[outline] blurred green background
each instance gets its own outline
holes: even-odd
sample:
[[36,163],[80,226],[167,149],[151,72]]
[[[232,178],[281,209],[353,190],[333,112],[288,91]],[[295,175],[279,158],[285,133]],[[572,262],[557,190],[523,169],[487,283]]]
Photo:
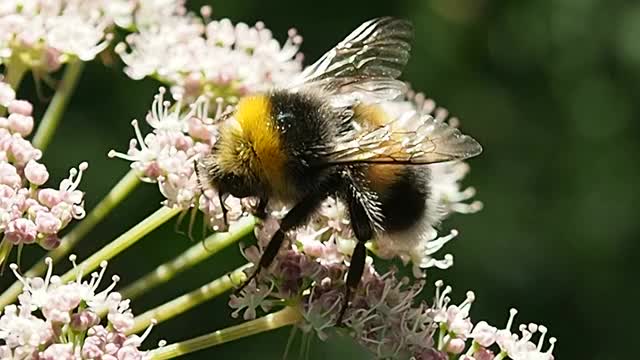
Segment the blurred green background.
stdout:
[[[475,290],[478,299],[472,310],[473,321],[486,320],[499,327],[506,323],[510,306],[519,308],[518,322],[535,322],[547,325],[552,336],[558,337],[556,359],[609,359],[636,358],[635,331],[640,318],[634,307],[640,295],[636,273],[640,249],[637,205],[640,200],[637,184],[640,179],[638,126],[640,78],[640,3],[619,0],[491,1],[485,0],[349,1],[327,0],[319,1],[188,1],[191,8],[212,4],[215,18],[224,17],[252,24],[261,19],[283,41],[288,27],[296,27],[305,38],[302,49],[308,61],[315,59],[367,18],[383,15],[397,15],[413,20],[417,32],[413,54],[404,78],[462,119],[462,128],[480,141],[486,152],[471,161],[472,171],[463,184],[475,186],[486,208],[476,215],[457,215],[444,224],[444,229],[457,228],[462,234],[442,251],[454,253],[457,264],[447,272],[430,271],[430,281],[441,278],[454,286],[454,301],[461,302],[467,289]],[[143,118],[159,85],[152,80],[132,81],[122,74],[119,62],[109,67],[89,65],[56,137],[43,158],[57,182],[65,176],[69,168],[85,160],[91,165],[80,187],[85,191],[88,210],[128,171],[128,162],[106,158],[109,149],[125,150],[133,132],[129,123],[132,118]],[[110,263],[109,273],[118,272],[126,285],[193,244],[189,239],[174,232],[173,222],[154,232]],[[82,243],[76,252],[82,260],[155,210],[162,201],[156,186],[144,184]],[[232,318],[224,295],[156,328],[146,348],[163,338],[172,343],[240,322]],[[238,248],[234,246],[132,303],[135,312],[141,312],[203,284],[242,263]],[[287,328],[193,354],[188,359],[281,359],[289,333]],[[335,358],[368,359],[372,356],[353,346],[346,338],[313,343],[309,359]],[[35,99],[34,87],[28,78],[20,93],[24,98]],[[42,251],[28,247],[23,261],[27,264],[42,255]],[[9,272],[0,279],[0,290],[14,280]],[[35,101],[40,115],[46,103]],[[69,266],[64,263],[56,267],[59,274]]]

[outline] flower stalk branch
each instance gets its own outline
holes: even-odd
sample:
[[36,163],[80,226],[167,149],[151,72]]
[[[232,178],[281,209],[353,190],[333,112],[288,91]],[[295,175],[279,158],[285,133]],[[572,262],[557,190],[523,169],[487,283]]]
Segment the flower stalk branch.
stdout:
[[75,280],[79,273],[86,274],[94,270],[104,261],[112,258],[135,243],[150,232],[166,222],[178,214],[181,210],[177,208],[162,207],[155,212],[126,232],[100,250],[95,253],[80,264],[64,274],[61,278],[63,282],[69,282]]
[[221,233],[214,233],[202,241],[191,247],[175,258],[159,266],[152,272],[136,281],[120,291],[126,298],[133,299],[143,294],[161,284],[165,283],[173,278],[180,273],[192,267],[230,245],[238,241],[251,233],[255,225],[256,221],[254,217],[248,216],[231,225],[229,232]]
[[34,136],[33,141],[34,146],[44,151],[49,144],[62,117],[69,101],[75,89],[81,74],[84,68],[84,61],[76,60],[68,63],[61,81],[49,106],[48,107]]
[[231,289],[236,285],[242,283],[246,278],[244,270],[251,266],[251,264],[246,264],[233,271],[197,289],[172,300],[166,303],[148,311],[136,317],[133,327],[129,331],[129,333],[136,333],[143,330],[147,327],[154,321],[160,323],[183,313],[196,306],[221,294]]
[[[62,239],[59,247],[48,253],[46,257],[51,258],[54,263],[65,257],[75,246],[82,239],[138,186],[140,182],[134,170],[130,170],[110,191],[83,220],[76,226]],[[20,281],[16,281],[6,290],[0,296],[0,307],[6,306],[15,300],[22,290],[23,285]],[[39,261],[23,275],[27,277],[34,277],[42,275],[48,267],[43,259]]]
[[151,360],[158,360],[171,359],[180,356],[235,340],[279,328],[295,324],[303,319],[301,314],[295,307],[286,307],[286,308],[260,318],[208,334],[178,343],[168,345],[152,351],[149,354]]

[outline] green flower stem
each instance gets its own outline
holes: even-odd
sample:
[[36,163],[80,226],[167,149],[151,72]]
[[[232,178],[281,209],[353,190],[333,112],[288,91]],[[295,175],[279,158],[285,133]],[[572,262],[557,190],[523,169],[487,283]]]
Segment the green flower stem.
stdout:
[[150,232],[166,222],[178,214],[182,210],[179,208],[174,208],[162,207],[129,230],[95,253],[73,269],[64,274],[61,278],[63,282],[67,282],[75,280],[79,273],[86,274],[92,271],[98,267],[102,261],[109,260],[132,245]]
[[134,319],[134,324],[132,329],[128,331],[129,334],[139,332],[145,329],[154,321],[159,323],[177,316],[194,307],[223,293],[231,289],[236,285],[241,283],[247,279],[244,270],[253,265],[249,264],[245,264],[239,268],[197,289],[172,300],[166,303],[148,311],[138,316]]
[[251,233],[255,225],[256,221],[254,217],[248,216],[231,225],[229,232],[221,233],[215,233],[185,251],[174,259],[159,266],[152,272],[136,281],[120,291],[124,298],[131,299],[135,298],[155,287],[168,281],[173,278],[178,274],[190,268]]
[[4,262],[9,255],[12,248],[12,244],[8,241],[3,239],[1,240],[0,241],[0,266],[2,266]]
[[494,360],[501,360],[505,358],[506,358],[507,354],[506,352],[502,352],[500,353],[494,357]]
[[84,67],[84,61],[76,60],[67,64],[63,77],[56,91],[54,96],[45,113],[40,123],[32,141],[33,145],[43,151],[44,151],[50,142],[71,97],[75,89],[81,74]]
[[[52,258],[54,263],[65,257],[79,241],[83,238],[108,214],[138,186],[140,182],[134,171],[130,170],[110,191],[93,209],[90,213],[65,236],[61,240],[61,245],[56,249],[48,253],[47,256]],[[0,308],[14,302],[22,290],[23,284],[17,280],[6,290],[0,296]],[[32,277],[41,276],[45,271],[47,267],[44,259],[41,259],[23,275],[26,277]]]
[[302,316],[298,309],[291,306],[260,318],[250,321],[205,335],[181,342],[168,345],[149,352],[150,359],[155,360],[159,360],[170,359],[200,350],[235,340],[282,327],[295,324],[301,320]]

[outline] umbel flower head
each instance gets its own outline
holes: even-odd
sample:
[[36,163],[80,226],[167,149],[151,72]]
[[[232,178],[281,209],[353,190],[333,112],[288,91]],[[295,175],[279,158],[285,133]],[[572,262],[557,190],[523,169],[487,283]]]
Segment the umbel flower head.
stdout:
[[83,206],[84,193],[78,189],[83,173],[87,168],[87,163],[81,163],[77,169],[71,169],[68,178],[63,180],[56,189],[42,186],[48,181],[49,174],[45,165],[38,162],[42,155],[41,151],[35,148],[25,137],[29,135],[33,128],[32,106],[28,101],[14,99],[15,93],[8,85],[0,81],[0,107],[5,107],[9,113],[7,117],[0,117],[0,231],[3,235],[0,245],[0,264],[4,261],[13,246],[37,243],[46,249],[56,248],[60,243],[58,233],[74,219],[81,219],[86,215]]
[[[83,281],[81,272],[75,281],[63,284],[60,277],[52,275],[52,259],[46,258],[48,269],[45,278],[24,278],[19,275],[16,264],[11,264],[11,268],[24,287],[18,305],[9,305],[5,307],[0,318],[0,359],[27,359],[56,360],[65,359],[70,360],[93,359],[134,360],[147,358],[145,353],[138,349],[151,330],[151,325],[142,336],[125,334],[133,325],[133,316],[129,306],[129,301],[113,290],[119,279],[114,274],[111,285],[99,291],[100,284],[105,274],[107,262],[102,262],[100,271],[92,274],[90,281]],[[70,257],[75,267],[75,255]]]
[[[459,305],[450,304],[451,300],[449,296],[452,290],[450,286],[445,287],[443,281],[436,281],[436,295],[430,310],[431,315],[438,326],[438,335],[437,352],[432,351],[422,356],[417,356],[415,360],[440,359],[433,354],[440,354],[442,359],[448,359],[447,355],[458,356],[462,360],[488,360],[508,358],[516,360],[554,360],[552,353],[557,339],[549,338],[549,347],[543,351],[547,330],[545,326],[532,323],[518,325],[520,335],[511,331],[517,310],[512,308],[505,328],[499,329],[483,321],[473,324],[470,317],[471,306],[475,300],[474,292],[468,292],[465,300]],[[537,344],[532,340],[539,333]],[[496,347],[500,350],[495,352],[491,349]]]
[[140,79],[149,76],[155,77],[170,87],[174,98],[192,102],[200,95],[204,95],[213,100],[221,98],[227,103],[232,103],[245,94],[266,90],[282,84],[301,70],[301,56],[297,53],[302,39],[294,29],[290,30],[287,41],[281,46],[261,21],[252,27],[243,23],[233,24],[229,19],[209,20],[211,9],[205,6],[202,11],[205,20],[192,14],[183,14],[179,9],[160,18],[156,16],[153,25],[141,26],[137,32],[128,35],[125,42],[117,45],[116,50],[126,65],[125,71],[132,79]]
[[[110,157],[117,157],[131,161],[131,168],[136,170],[141,180],[158,184],[160,192],[167,198],[163,205],[184,209],[202,210],[208,225],[217,231],[223,225],[222,212],[215,189],[203,190],[198,181],[194,166],[196,160],[210,152],[217,136],[216,122],[223,112],[224,104],[220,98],[215,105],[214,118],[208,117],[210,104],[204,97],[199,97],[196,102],[185,108],[181,100],[174,103],[165,100],[166,88],[161,88],[155,97],[151,109],[146,117],[146,122],[153,128],[153,132],[143,136],[136,119],[132,123],[137,138],[131,140],[126,154],[113,151],[108,152]],[[231,211],[228,215],[230,220],[237,219],[242,213],[239,199],[229,198],[226,206],[240,211]]]
[[28,68],[46,72],[56,71],[61,65],[75,58],[85,61],[92,60],[99,53],[107,47],[111,38],[109,28],[113,25],[113,21],[105,11],[105,5],[109,1],[59,0],[33,0],[29,1],[9,0],[3,0],[0,6],[0,64],[12,63],[16,67],[17,61]]

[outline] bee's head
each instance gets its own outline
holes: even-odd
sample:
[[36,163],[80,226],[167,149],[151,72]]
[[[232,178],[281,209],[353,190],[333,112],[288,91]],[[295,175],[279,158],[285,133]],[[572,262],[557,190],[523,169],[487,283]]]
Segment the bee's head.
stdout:
[[239,175],[229,172],[218,171],[214,175],[210,177],[211,185],[215,187],[220,194],[229,194],[239,198],[256,195],[259,193],[255,180],[250,176]]

